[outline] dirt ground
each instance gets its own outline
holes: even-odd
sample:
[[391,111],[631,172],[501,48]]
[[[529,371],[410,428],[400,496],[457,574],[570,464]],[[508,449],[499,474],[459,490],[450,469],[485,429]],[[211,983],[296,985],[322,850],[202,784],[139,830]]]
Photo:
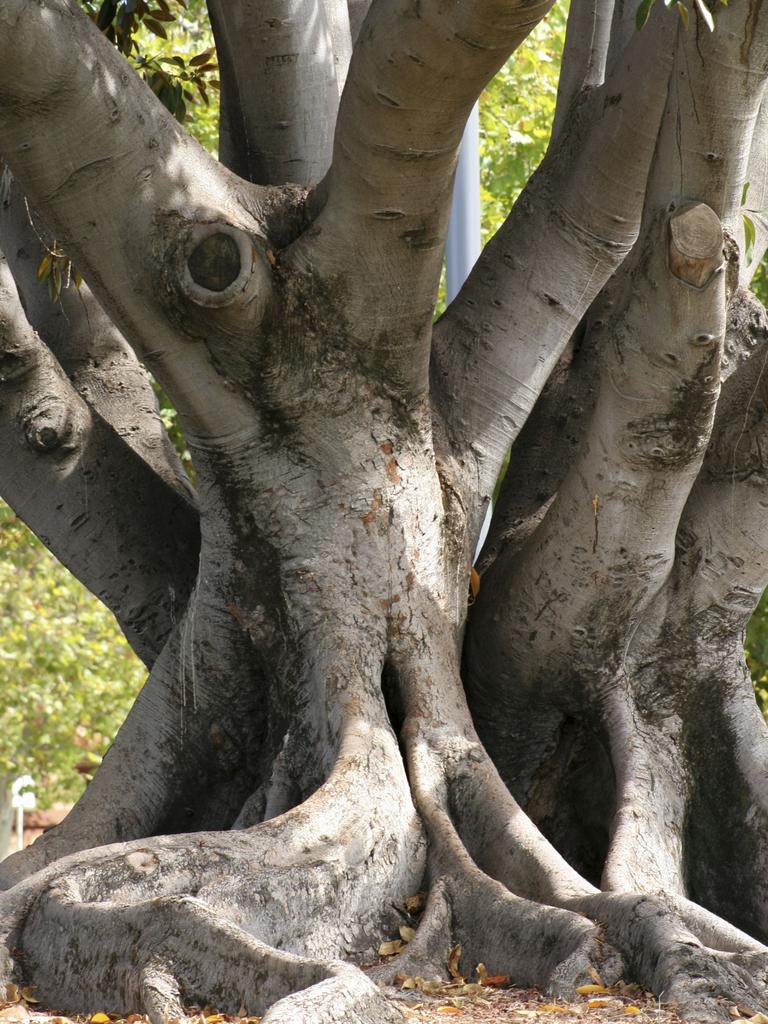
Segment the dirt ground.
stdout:
[[[443,1024],[449,1019],[465,1024],[489,1024],[494,1021],[509,1024],[615,1024],[631,1020],[643,1024],[681,1024],[675,1013],[635,987],[617,986],[613,989],[582,994],[570,1002],[548,998],[537,991],[490,987],[478,993],[453,995],[444,984],[444,991],[434,994],[411,990],[392,991],[393,1002],[403,1014],[403,1019],[417,1024]],[[34,1000],[34,991],[7,986],[4,1001],[0,1001],[0,1024],[147,1024],[147,1018],[137,1014],[126,1017],[110,1013],[107,1008],[98,1009],[91,1016],[71,1018],[39,1010]],[[219,1014],[212,1007],[192,1008],[182,1024],[258,1024],[261,1018]],[[733,1006],[729,1011],[734,1024],[768,1024],[768,1016],[751,1013],[750,1008]]]

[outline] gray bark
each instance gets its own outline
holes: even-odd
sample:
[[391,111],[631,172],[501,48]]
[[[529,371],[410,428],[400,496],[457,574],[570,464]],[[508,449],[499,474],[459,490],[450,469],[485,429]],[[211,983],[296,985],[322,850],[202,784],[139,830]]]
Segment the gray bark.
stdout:
[[[755,706],[741,652],[742,628],[768,578],[765,532],[766,312],[746,293],[740,202],[744,179],[762,174],[767,19],[759,3],[719,6],[712,37],[695,14],[687,34],[660,4],[638,34],[631,3],[573,5],[553,143],[543,163],[438,326],[432,325],[456,154],[465,119],[484,84],[548,9],[548,3],[298,3],[272,12],[251,2],[210,3],[224,80],[221,165],[191,141],[70,0],[7,0],[0,9],[0,150],[38,215],[83,270],[91,290],[51,312],[30,284],[29,240],[15,243],[4,280],[0,356],[0,489],[106,601],[166,616],[147,644],[151,675],[92,785],[64,823],[0,868],[0,979],[34,983],[43,1002],[71,1011],[146,1011],[157,1024],[196,1003],[302,1024],[397,1020],[375,983],[445,971],[448,950],[459,941],[467,974],[479,961],[516,982],[567,994],[598,971],[606,982],[631,978],[676,1003],[687,1021],[728,1020],[730,1005],[768,1010],[767,730]],[[150,407],[139,360],[156,374],[179,411],[197,472],[193,513]],[[468,620],[470,561],[481,517],[510,444],[510,465]],[[358,970],[405,918],[418,928],[410,946],[367,978]],[[165,517],[175,501],[200,528],[200,545],[183,542]],[[189,599],[177,610],[159,595],[187,572]],[[29,228],[7,209],[0,231],[8,241]],[[86,534],[71,519],[96,499],[99,513]],[[429,895],[420,922],[403,901],[422,887]],[[128,392],[112,387],[123,367]]]

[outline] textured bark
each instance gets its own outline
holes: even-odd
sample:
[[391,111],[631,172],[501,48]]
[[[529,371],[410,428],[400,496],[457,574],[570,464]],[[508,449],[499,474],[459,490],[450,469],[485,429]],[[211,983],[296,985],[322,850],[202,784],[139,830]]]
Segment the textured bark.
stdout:
[[[265,1022],[380,1024],[400,1019],[377,987],[401,974],[444,975],[449,949],[460,942],[467,974],[479,961],[515,982],[566,994],[598,972],[606,982],[632,978],[674,1003],[688,1021],[728,1020],[731,1005],[768,1011],[767,730],[755,705],[741,651],[742,629],[768,578],[765,536],[766,312],[746,290],[740,198],[747,177],[762,178],[767,20],[759,2],[718,5],[714,36],[694,13],[688,33],[659,4],[639,34],[631,2],[573,4],[553,140],[546,158],[439,324],[432,326],[456,153],[465,119],[483,85],[549,8],[548,3],[300,0],[288,6],[210,0],[224,84],[220,165],[195,146],[70,0],[6,0],[0,9],[0,151],[39,218],[74,257],[92,289],[48,308],[31,282],[36,243],[17,193],[0,217],[4,245],[0,351],[0,489],[122,619],[153,669],[96,778],[64,823],[0,866],[0,979],[34,983],[43,1002],[72,1012],[144,1010],[159,1024],[195,1003],[265,1015]],[[139,360],[155,373],[179,410],[199,482],[193,509],[161,434]],[[513,450],[481,568],[480,593],[467,617],[470,562],[480,521],[510,444]],[[417,929],[412,943],[366,976],[358,970],[405,919]],[[420,921],[406,897],[428,893]]]
[[[134,649],[148,665],[156,659],[170,632],[174,615],[181,614],[194,579],[199,534],[196,514],[190,500],[155,472],[78,393],[24,315],[7,261],[0,255],[0,493],[64,564],[112,610]],[[55,493],[55,506],[48,498]]]

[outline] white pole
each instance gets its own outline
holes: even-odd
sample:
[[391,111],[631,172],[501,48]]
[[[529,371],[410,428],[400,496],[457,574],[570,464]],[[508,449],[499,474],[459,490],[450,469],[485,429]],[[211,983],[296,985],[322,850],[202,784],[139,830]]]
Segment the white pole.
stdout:
[[479,145],[479,107],[475,104],[465,127],[458,162],[454,187],[453,203],[446,244],[446,299],[449,304],[458,292],[481,252],[481,223]]
[[24,811],[35,809],[36,799],[32,789],[35,785],[34,779],[27,774],[16,779],[11,787],[12,799],[12,805],[16,811],[16,850],[20,852],[23,848]]
[[[452,207],[446,243],[446,300],[448,304],[453,300],[471,271],[481,251],[480,155],[479,148],[479,107],[475,104],[465,127],[457,166]],[[477,560],[487,535],[492,515],[492,507],[489,503],[473,560]]]

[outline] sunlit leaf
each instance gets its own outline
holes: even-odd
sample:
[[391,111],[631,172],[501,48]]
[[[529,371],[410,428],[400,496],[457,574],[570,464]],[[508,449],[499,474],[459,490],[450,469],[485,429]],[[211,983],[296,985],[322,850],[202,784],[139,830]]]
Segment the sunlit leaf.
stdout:
[[414,916],[420,914],[424,909],[426,898],[426,893],[420,892],[412,896],[407,897],[404,901],[403,905],[406,912]]
[[461,956],[461,946],[457,944],[450,949],[447,964],[448,970],[451,977],[455,979],[461,979],[463,982],[463,977],[460,972],[459,968]]
[[754,249],[756,236],[756,232],[754,222],[746,213],[742,213],[745,241],[744,258],[746,265],[751,264],[754,254]]
[[714,20],[711,12],[706,4],[705,0],[695,0],[696,5],[705,23],[710,30],[710,31],[714,31]]
[[42,281],[47,278],[51,271],[53,257],[50,252],[46,252],[38,264],[36,271],[36,277],[38,281]]
[[380,945],[378,949],[378,956],[392,956],[400,952],[404,945],[402,941],[398,939],[385,942]]

